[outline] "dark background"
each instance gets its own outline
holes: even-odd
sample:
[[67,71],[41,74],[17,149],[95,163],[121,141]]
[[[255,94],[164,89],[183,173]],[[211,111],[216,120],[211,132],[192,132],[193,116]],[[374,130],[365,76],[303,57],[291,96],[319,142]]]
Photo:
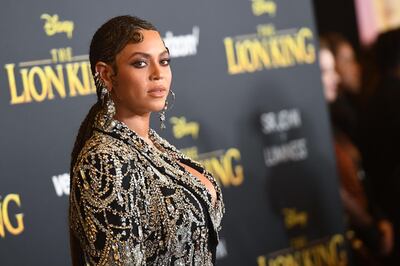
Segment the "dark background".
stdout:
[[[68,194],[57,196],[52,177],[68,173],[70,154],[79,125],[95,99],[94,95],[61,98],[57,96],[52,100],[11,105],[9,83],[4,66],[14,62],[18,90],[22,89],[19,62],[50,58],[49,51],[54,48],[71,47],[74,55],[87,55],[91,37],[96,29],[110,17],[123,14],[139,15],[157,25],[163,37],[167,30],[178,36],[190,34],[194,26],[200,26],[200,37],[196,55],[171,59],[174,78],[172,87],[177,96],[175,107],[166,115],[186,118],[200,125],[199,138],[185,137],[179,140],[173,136],[171,123],[162,135],[179,148],[196,147],[200,154],[225,154],[231,147],[240,151],[240,158],[232,161],[233,165],[244,167],[244,181],[238,185],[222,186],[226,209],[221,238],[225,251],[218,259],[218,265],[257,265],[258,256],[271,256],[274,252],[293,248],[290,241],[299,236],[309,243],[343,233],[342,212],[337,189],[337,181],[333,156],[330,129],[323,97],[318,62],[299,64],[286,68],[270,69],[235,75],[228,75],[225,50],[223,42],[224,38],[257,33],[257,25],[270,23],[278,30],[309,28],[313,33],[311,44],[318,48],[318,35],[315,26],[311,3],[307,0],[295,1],[289,0],[275,1],[278,9],[276,16],[254,16],[251,10],[251,1],[127,1],[70,1],[56,2],[34,1],[3,1],[0,19],[0,33],[2,37],[0,44],[0,119],[1,123],[0,156],[0,203],[8,194],[19,194],[21,206],[11,203],[8,212],[12,224],[16,226],[15,215],[23,212],[24,231],[17,236],[5,231],[5,237],[0,237],[0,265],[69,265],[67,214]],[[265,166],[263,152],[266,147],[279,146],[300,138],[306,139],[308,156],[303,160],[284,162],[272,167]],[[260,114],[298,109],[302,123],[298,128],[266,135],[261,132]],[[44,21],[39,17],[44,13],[58,14],[61,20],[72,20],[75,26],[72,40],[63,33],[48,37],[43,30]],[[303,228],[286,228],[282,211],[287,207],[307,214],[308,222]],[[159,125],[155,116],[152,127],[158,130]],[[222,160],[218,155],[204,155],[207,157]]]

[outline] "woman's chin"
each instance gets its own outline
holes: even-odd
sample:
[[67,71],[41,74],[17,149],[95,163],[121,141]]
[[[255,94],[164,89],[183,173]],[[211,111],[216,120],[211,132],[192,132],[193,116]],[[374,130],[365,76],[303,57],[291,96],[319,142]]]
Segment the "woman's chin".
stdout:
[[152,106],[151,111],[152,112],[159,112],[163,110],[165,106],[165,102],[162,103],[164,104],[159,104]]

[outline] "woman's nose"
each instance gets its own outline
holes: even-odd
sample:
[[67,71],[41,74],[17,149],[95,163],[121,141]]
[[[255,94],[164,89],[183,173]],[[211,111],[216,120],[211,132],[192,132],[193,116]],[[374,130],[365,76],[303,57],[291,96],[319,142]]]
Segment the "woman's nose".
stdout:
[[161,66],[157,64],[153,64],[151,68],[150,79],[153,80],[157,80],[162,79],[162,71]]

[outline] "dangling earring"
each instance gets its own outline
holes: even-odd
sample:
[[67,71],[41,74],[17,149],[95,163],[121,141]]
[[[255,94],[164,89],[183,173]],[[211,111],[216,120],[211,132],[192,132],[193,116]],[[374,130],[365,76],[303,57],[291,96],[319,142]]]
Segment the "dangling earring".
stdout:
[[164,124],[165,120],[165,111],[167,110],[168,100],[167,102],[166,100],[165,105],[162,111],[159,112],[160,125],[160,129],[162,130],[166,129],[165,122]]
[[100,98],[102,102],[102,105],[105,110],[104,114],[105,122],[104,124],[105,128],[110,129],[114,126],[115,122],[113,120],[116,112],[115,105],[111,97],[110,93],[101,77],[99,72],[95,72],[94,79],[96,87],[100,90]]
[[[163,108],[159,113],[160,125],[160,129],[162,130],[166,129],[165,121],[166,117],[165,112],[173,107],[173,104],[170,107],[167,99]],[[173,103],[175,102],[175,94],[172,90],[168,91],[170,92],[173,98]]]

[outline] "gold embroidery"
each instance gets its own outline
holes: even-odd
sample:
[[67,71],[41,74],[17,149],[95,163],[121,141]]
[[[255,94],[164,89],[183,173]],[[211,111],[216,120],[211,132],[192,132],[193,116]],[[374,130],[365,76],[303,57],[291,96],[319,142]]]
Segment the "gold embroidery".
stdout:
[[[93,265],[212,265],[213,257],[224,210],[221,190],[214,178],[198,163],[185,156],[174,147],[150,129],[149,136],[156,148],[148,144],[124,124],[115,120],[112,127],[105,127],[100,115],[95,125],[98,130],[86,143],[79,156],[73,171],[70,201],[71,207],[71,228],[80,242],[85,254],[86,263]],[[216,189],[216,202],[212,205],[210,192],[199,179],[193,176],[177,162],[183,162],[204,175]],[[212,223],[208,222],[208,215]]]

